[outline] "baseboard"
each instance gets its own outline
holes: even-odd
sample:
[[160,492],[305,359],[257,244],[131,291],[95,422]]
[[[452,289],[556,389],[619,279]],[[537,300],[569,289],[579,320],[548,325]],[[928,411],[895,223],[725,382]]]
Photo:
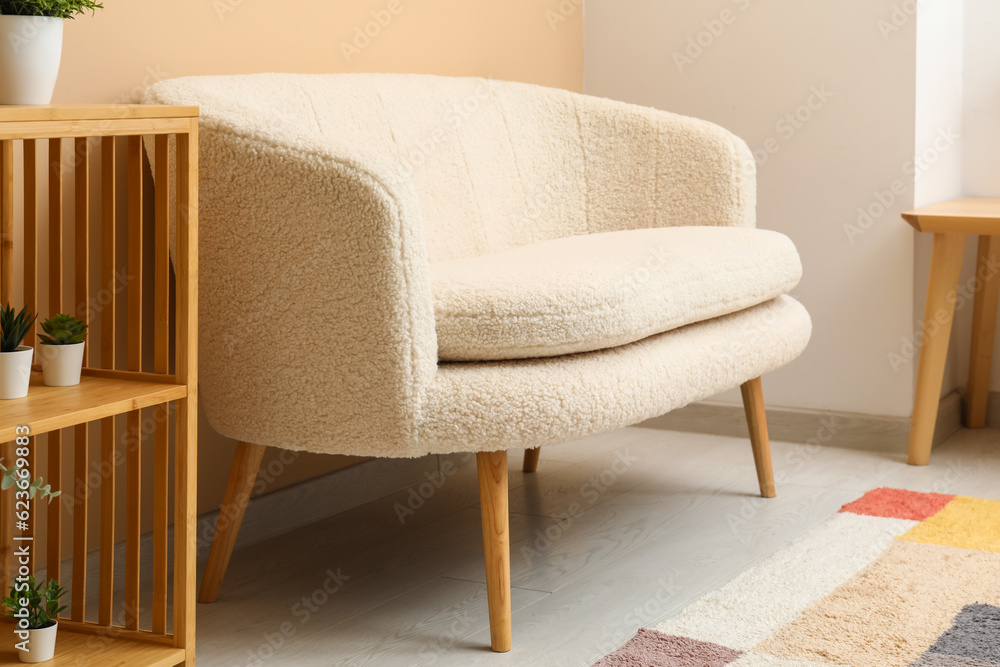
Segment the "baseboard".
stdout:
[[[909,418],[828,411],[779,408],[767,408],[767,419],[769,434],[772,440],[882,451],[905,452],[908,442]],[[702,401],[641,423],[641,427],[739,437],[747,437],[747,426],[743,407]],[[935,446],[957,432],[961,426],[962,403],[957,391],[941,399],[934,441]],[[996,403],[991,402],[991,408],[996,407],[996,417],[1000,421],[1000,393]]]

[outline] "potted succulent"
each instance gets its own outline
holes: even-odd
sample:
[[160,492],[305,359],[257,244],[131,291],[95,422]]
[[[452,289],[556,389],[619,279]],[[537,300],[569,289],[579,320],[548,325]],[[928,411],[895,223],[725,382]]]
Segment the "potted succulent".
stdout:
[[51,100],[60,65],[63,36],[63,22],[89,10],[103,9],[103,4],[90,0],[0,0],[0,58],[0,104],[48,104]]
[[67,607],[60,605],[60,598],[66,593],[56,580],[51,580],[46,584],[38,584],[33,576],[29,576],[24,580],[17,580],[10,586],[10,597],[4,598],[4,605],[8,607],[7,616],[14,618],[16,625],[15,634],[17,640],[15,644],[21,662],[32,663],[44,662],[53,658],[58,624],[54,618]]
[[48,386],[70,386],[79,384],[80,380],[87,325],[79,319],[66,314],[59,314],[54,317],[46,320],[40,325],[45,334],[38,334],[41,341],[38,351],[42,368],[44,384]]
[[0,399],[12,399],[26,396],[29,385],[33,350],[28,346],[20,345],[35,319],[35,314],[28,312],[26,306],[17,314],[8,303],[0,311]]

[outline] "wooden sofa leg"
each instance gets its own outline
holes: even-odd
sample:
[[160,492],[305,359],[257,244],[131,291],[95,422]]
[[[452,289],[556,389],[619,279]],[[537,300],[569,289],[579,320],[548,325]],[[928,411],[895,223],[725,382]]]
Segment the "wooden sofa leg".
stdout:
[[773,473],[763,397],[761,379],[757,377],[741,385],[741,390],[760,489],[762,497],[771,498],[776,496],[776,492]]
[[230,559],[260,465],[262,458],[267,447],[238,441],[232,466],[216,526],[216,530],[211,547],[198,598],[199,603],[211,603],[217,599]]
[[512,641],[511,620],[508,485],[507,451],[477,453],[477,463],[484,545],[491,642],[493,651],[504,652],[511,650]]
[[539,461],[540,447],[538,448],[526,449],[524,453],[523,466],[523,472],[528,473],[532,473],[537,471]]

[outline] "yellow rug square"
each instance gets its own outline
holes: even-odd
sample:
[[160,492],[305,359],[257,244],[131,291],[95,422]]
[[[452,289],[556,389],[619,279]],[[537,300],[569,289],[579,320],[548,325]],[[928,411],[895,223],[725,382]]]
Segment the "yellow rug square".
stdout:
[[939,512],[923,521],[898,538],[902,540],[968,549],[976,549],[1000,553],[1000,501],[957,496]]

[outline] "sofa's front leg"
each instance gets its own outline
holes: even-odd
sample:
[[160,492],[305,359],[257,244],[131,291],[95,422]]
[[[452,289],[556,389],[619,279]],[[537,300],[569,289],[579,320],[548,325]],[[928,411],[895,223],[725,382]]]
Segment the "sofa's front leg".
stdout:
[[761,380],[759,377],[748,381],[741,385],[741,390],[760,489],[762,497],[771,498],[776,496],[776,492],[773,474]]
[[492,650],[499,652],[510,651],[512,642],[511,618],[509,533],[507,451],[477,453],[477,463],[484,545],[491,640]]

